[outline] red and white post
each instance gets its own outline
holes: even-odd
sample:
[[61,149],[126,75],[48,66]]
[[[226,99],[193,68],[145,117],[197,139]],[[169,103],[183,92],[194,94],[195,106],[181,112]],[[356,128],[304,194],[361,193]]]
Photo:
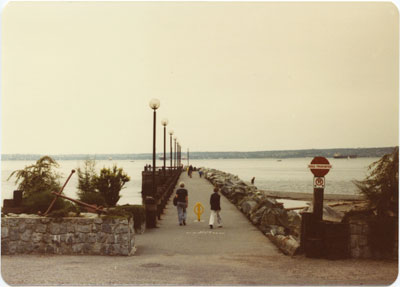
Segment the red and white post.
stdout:
[[322,220],[323,216],[323,200],[324,196],[325,178],[324,176],[327,174],[332,167],[329,162],[325,157],[315,157],[308,166],[314,175],[314,181],[313,179],[314,184],[313,209],[314,219],[318,221]]

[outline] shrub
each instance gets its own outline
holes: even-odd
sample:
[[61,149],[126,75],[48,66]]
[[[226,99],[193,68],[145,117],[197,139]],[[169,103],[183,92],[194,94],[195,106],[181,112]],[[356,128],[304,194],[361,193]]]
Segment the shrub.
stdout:
[[48,156],[42,156],[34,165],[27,166],[23,169],[13,171],[8,178],[8,180],[15,175],[16,178],[15,183],[18,184],[18,189],[23,190],[24,192],[24,198],[36,193],[44,191],[53,192],[51,191],[58,192],[61,188],[59,180],[61,176],[52,169],[59,166],[57,162]]
[[377,211],[378,216],[393,215],[398,215],[398,188],[399,180],[399,150],[397,146],[392,153],[384,155],[381,159],[371,164],[368,168],[370,172],[366,179],[361,181],[354,181],[355,185],[359,188],[360,192],[366,197],[371,208]]
[[125,218],[129,219],[133,217],[133,215],[127,211],[126,210],[120,209],[117,207],[115,208],[108,209],[107,214],[102,218]]
[[[55,196],[50,192],[59,192],[61,185],[59,181],[60,175],[53,170],[54,168],[59,166],[55,160],[48,156],[42,156],[35,164],[25,167],[24,169],[13,171],[8,178],[8,180],[15,175],[16,178],[15,183],[18,184],[18,189],[23,190],[23,198],[22,205],[27,213],[37,213],[39,210],[42,214],[46,211]],[[62,209],[67,206],[66,200],[58,197],[52,208],[53,212],[55,210]]]
[[117,209],[123,210],[127,212],[133,216],[134,222],[134,226],[135,230],[139,231],[140,230],[143,223],[145,223],[146,217],[145,218],[146,214],[145,211],[144,206],[140,205],[124,205],[122,206],[118,206]]
[[126,182],[130,181],[130,177],[124,172],[122,168],[118,168],[115,164],[112,169],[108,168],[104,168],[100,170],[100,175],[94,178],[94,184],[96,188],[104,198],[107,206],[115,206],[121,196],[119,194]]
[[371,231],[369,239],[372,249],[382,256],[389,257],[393,254],[394,249],[397,245],[398,213],[398,206],[399,160],[399,150],[397,146],[391,154],[386,154],[380,159],[369,166],[370,173],[365,180],[359,181],[353,181],[368,201],[369,207],[375,215],[371,217],[369,224]]
[[80,195],[85,193],[96,192],[96,188],[94,184],[94,178],[96,177],[95,166],[95,161],[93,160],[87,159],[89,160],[85,160],[83,169],[79,168],[77,168],[78,181],[78,195],[80,198]]
[[126,182],[130,180],[129,176],[120,168],[118,168],[115,164],[112,169],[106,168],[101,169],[100,173],[98,176],[95,171],[95,160],[86,160],[83,169],[79,168],[77,169],[78,175],[78,198],[82,201],[89,204],[93,204],[110,207],[115,206],[121,196],[119,194]]
[[106,203],[104,197],[98,192],[85,192],[87,193],[82,193],[80,196],[80,200],[86,203],[105,207],[106,205]]
[[[31,213],[36,214],[40,211],[42,214],[46,211],[53,200],[55,196],[56,195],[54,195],[47,191],[43,191],[41,192],[37,192],[32,194],[25,198],[22,202],[22,206],[23,206],[26,213]],[[63,209],[67,206],[65,201],[61,198],[57,198],[52,208],[53,212],[55,210]]]

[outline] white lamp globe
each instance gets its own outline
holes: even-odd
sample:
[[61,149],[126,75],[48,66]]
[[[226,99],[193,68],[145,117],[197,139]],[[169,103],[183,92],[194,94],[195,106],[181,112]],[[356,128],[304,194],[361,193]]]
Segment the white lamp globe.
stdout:
[[162,118],[161,123],[164,127],[168,125],[168,119],[163,119]]
[[160,106],[160,101],[157,99],[154,98],[150,100],[149,104],[150,108],[152,108],[154,110],[158,109]]

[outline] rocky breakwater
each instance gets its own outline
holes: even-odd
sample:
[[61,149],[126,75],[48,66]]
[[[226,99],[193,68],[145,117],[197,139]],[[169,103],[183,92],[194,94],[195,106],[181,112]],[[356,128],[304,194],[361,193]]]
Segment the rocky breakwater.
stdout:
[[301,216],[297,212],[284,209],[283,204],[278,202],[273,198],[268,197],[263,191],[257,189],[254,185],[248,184],[238,178],[238,176],[213,169],[203,169],[206,178],[215,186],[219,187],[223,195],[231,202],[236,205],[238,209],[242,211],[251,222],[256,226],[285,254],[290,255],[294,255],[298,252],[300,245]]

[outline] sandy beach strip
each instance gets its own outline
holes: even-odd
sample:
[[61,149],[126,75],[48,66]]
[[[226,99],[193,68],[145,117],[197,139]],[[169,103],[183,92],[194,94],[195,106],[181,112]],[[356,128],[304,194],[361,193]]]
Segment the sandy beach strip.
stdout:
[[[312,200],[313,198],[313,193],[290,192],[277,191],[264,190],[265,194],[271,197],[276,198],[288,199],[297,200]],[[335,201],[341,200],[344,201],[362,201],[364,200],[362,196],[362,195],[339,194],[324,194],[324,200]]]

